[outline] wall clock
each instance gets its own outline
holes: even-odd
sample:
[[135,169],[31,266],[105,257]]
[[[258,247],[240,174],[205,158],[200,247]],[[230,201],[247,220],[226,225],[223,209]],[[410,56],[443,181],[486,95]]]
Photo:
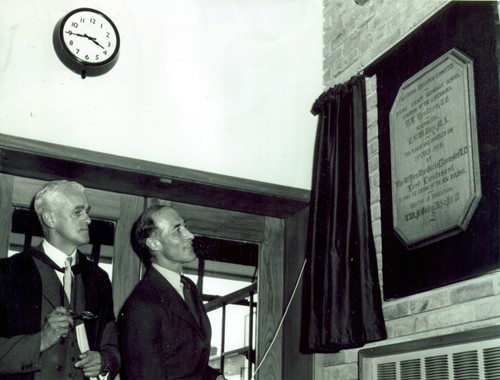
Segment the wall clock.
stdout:
[[72,11],[67,14],[57,22],[53,35],[53,43],[57,55],[64,65],[84,78],[87,76],[96,76],[101,75],[109,71],[116,63],[119,55],[120,41],[120,37],[117,28],[111,19],[103,13],[97,10],[89,8],[80,8]]

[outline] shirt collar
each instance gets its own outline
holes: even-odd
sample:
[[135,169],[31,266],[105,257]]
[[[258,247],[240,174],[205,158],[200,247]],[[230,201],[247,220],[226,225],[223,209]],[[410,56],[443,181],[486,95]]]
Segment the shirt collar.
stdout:
[[173,286],[178,292],[182,293],[181,275],[178,273],[160,266],[161,265],[159,265],[155,263],[150,264]]
[[[65,267],[65,261],[69,256],[52,245],[46,240],[43,240],[43,243],[42,243],[45,254],[56,264],[60,267],[63,268]],[[76,260],[76,248],[71,255],[69,257],[70,257],[72,261],[72,265],[74,265]]]

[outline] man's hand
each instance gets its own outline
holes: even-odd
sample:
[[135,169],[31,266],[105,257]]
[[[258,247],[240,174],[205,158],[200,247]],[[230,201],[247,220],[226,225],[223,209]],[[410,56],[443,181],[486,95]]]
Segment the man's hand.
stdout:
[[75,367],[82,369],[85,377],[97,377],[101,370],[101,356],[99,352],[95,351],[90,351],[90,350],[83,353],[79,356],[79,361],[75,363]]
[[63,307],[58,307],[51,312],[51,313],[47,315],[41,329],[41,341],[40,352],[44,351],[51,347],[58,342],[60,338],[64,338],[68,335],[70,327],[71,329],[74,323],[72,318],[68,314],[67,310]]

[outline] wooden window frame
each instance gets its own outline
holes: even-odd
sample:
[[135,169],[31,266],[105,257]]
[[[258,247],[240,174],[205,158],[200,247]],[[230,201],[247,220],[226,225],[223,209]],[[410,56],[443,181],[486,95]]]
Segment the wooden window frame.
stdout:
[[[269,380],[285,378],[292,374],[304,379],[313,377],[314,365],[312,356],[298,353],[298,333],[300,329],[300,294],[295,297],[292,306],[293,314],[286,320],[281,330],[277,331],[285,307],[284,300],[288,301],[302,264],[310,191],[171,166],[12,136],[0,134],[0,173],[44,180],[69,179],[80,181],[85,187],[144,197],[143,209],[151,198],[167,200],[191,223],[196,233],[242,241],[248,240],[260,243],[258,285],[259,303],[257,345],[257,366],[266,352],[265,362],[261,364],[256,378]],[[7,181],[0,181],[0,214],[12,207],[12,188]],[[123,273],[130,271],[128,278],[135,282],[139,281],[141,270],[128,262],[124,261],[118,264]],[[11,221],[0,232],[0,248],[7,252]],[[214,221],[206,216],[215,215],[225,215],[214,235]],[[130,290],[131,283],[127,283],[120,291],[123,297]],[[279,337],[269,349],[276,333]],[[126,203],[119,207],[129,208]],[[125,224],[119,228],[128,229]]]

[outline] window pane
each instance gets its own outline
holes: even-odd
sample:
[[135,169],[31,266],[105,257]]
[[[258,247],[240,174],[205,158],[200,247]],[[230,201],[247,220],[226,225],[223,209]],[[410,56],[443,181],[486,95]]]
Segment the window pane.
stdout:
[[[210,365],[215,368],[221,368],[221,357],[223,360],[224,375],[227,379],[232,380],[248,379],[249,363],[254,364],[256,325],[257,294],[253,293],[252,304],[252,313],[250,309],[250,291],[255,292],[257,287],[240,291],[257,282],[257,266],[259,246],[254,243],[230,241],[207,237],[197,236],[193,243],[194,247],[199,259],[184,266],[184,274],[197,283],[198,279],[198,273],[203,273],[204,277],[200,283],[205,303],[210,302],[210,310],[208,314],[212,328],[212,346],[210,358]],[[233,302],[224,306],[224,302]],[[218,298],[227,297],[223,300]]]

